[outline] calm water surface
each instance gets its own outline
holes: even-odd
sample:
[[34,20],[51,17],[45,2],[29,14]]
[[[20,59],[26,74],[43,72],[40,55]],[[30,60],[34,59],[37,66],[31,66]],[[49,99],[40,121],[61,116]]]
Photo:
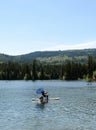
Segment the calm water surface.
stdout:
[[[87,82],[83,81],[68,81],[70,82],[62,81],[38,81],[34,82],[30,81],[0,81],[0,130],[96,130],[96,82],[89,84]],[[49,97],[60,97],[60,100],[49,101],[47,104],[41,105],[36,102],[32,102],[32,98],[35,98],[40,96],[41,95],[36,95],[35,90],[40,87],[44,87],[49,93]]]

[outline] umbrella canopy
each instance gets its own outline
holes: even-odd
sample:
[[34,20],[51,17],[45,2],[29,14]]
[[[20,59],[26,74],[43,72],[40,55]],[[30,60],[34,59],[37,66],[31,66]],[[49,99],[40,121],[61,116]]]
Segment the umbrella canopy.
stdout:
[[37,94],[41,94],[44,90],[43,88],[38,88],[36,91]]

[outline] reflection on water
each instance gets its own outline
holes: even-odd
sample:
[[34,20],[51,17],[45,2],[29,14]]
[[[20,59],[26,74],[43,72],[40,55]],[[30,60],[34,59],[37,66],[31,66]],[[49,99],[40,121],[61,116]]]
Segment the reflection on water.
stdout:
[[46,103],[40,104],[41,103],[36,103],[36,107],[38,110],[46,108],[45,107]]
[[[63,81],[38,81],[34,82],[30,81],[26,82],[27,81],[7,81],[9,82],[4,81],[0,81],[0,130],[52,130],[96,130],[96,83],[88,84],[86,82],[82,81],[71,81],[67,82]],[[49,95],[49,97],[60,97],[60,100],[51,100],[47,103],[43,104],[40,104],[36,102],[32,102],[32,98],[36,98],[37,96],[35,92],[38,87],[43,87],[48,91]]]

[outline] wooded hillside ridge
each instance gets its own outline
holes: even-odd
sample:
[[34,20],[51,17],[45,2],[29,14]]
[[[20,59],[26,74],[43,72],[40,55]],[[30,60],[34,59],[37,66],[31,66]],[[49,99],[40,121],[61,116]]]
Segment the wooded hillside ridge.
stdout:
[[77,62],[72,61],[74,60],[69,61],[67,60],[66,62],[57,64],[52,64],[46,63],[46,64],[39,62],[35,59],[32,60],[32,63],[28,64],[29,63],[19,63],[11,61],[4,63],[0,63],[0,80],[51,80],[55,79],[66,80],[75,80],[86,79],[88,81],[96,81],[96,59],[95,59],[90,55],[87,56],[87,61],[85,63]]
[[5,54],[1,54],[0,52],[0,63],[5,63],[10,61],[13,62],[21,63],[25,63],[29,64],[32,63],[32,60],[35,59],[40,62],[43,63],[47,64],[46,63],[54,64],[65,63],[67,61],[71,61],[85,63],[87,60],[88,55],[91,55],[95,60],[96,58],[96,49],[82,49],[80,50],[69,50],[59,51],[61,50],[57,51],[38,51],[27,54],[20,55],[14,56],[9,55]]

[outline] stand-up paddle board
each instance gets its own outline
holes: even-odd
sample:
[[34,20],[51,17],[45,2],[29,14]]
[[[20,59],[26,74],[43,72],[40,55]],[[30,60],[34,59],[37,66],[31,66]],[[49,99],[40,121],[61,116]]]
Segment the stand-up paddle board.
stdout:
[[[57,97],[55,98],[48,98],[48,100],[59,100],[61,98]],[[41,99],[37,98],[32,98],[32,101],[39,101]]]

